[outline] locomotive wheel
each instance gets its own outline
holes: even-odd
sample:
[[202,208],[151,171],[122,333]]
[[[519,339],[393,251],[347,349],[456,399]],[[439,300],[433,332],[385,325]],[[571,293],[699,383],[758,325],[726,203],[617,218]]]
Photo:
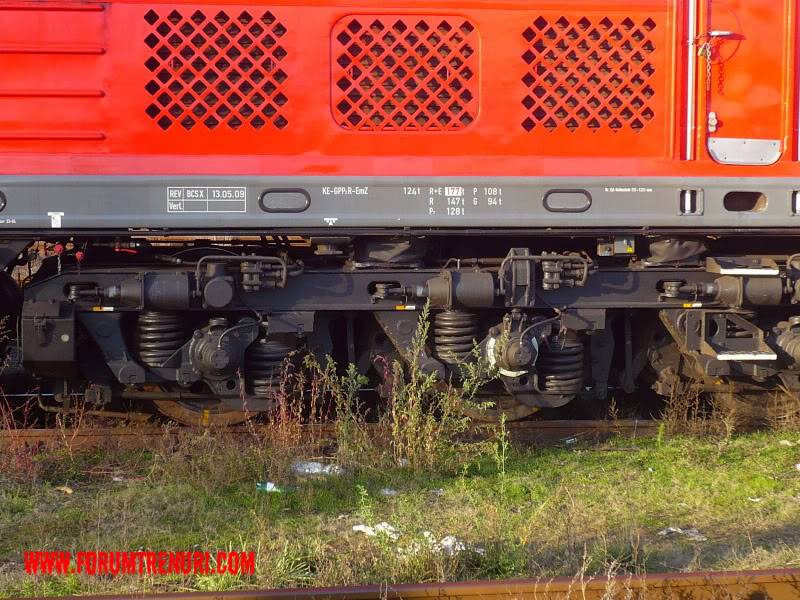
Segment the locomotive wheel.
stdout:
[[[172,420],[180,424],[192,427],[224,427],[238,424],[244,422],[259,413],[240,411],[231,408],[221,401],[204,402],[165,400],[153,400],[153,404],[160,413]],[[166,391],[157,386],[148,386],[147,391],[156,391],[163,392]]]
[[[529,417],[539,411],[539,408],[527,406],[511,397],[503,396],[494,396],[489,399],[493,405],[478,409],[464,407],[463,411],[465,415],[478,422],[495,423],[499,422],[504,415],[507,421],[516,421]],[[480,398],[478,398],[475,404],[481,404]]]
[[195,403],[167,400],[154,400],[153,402],[159,412],[174,421],[183,425],[194,427],[224,427],[242,423],[256,414],[233,410],[220,401],[214,404],[195,405]]

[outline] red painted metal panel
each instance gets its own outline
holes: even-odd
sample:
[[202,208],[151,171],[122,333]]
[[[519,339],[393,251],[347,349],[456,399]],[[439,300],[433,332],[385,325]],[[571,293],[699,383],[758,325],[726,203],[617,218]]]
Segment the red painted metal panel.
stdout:
[[528,45],[522,57],[528,67],[522,82],[528,87],[523,103],[527,112],[522,128],[539,138],[553,154],[574,155],[599,139],[610,142],[604,147],[609,154],[616,151],[638,156],[669,156],[671,133],[671,87],[672,83],[671,42],[660,33],[668,28],[668,12],[637,15],[626,13],[562,13],[538,15],[522,33]]
[[[794,103],[796,79],[794,75],[792,57],[795,45],[792,14],[795,2],[791,0],[776,0],[766,3],[761,0],[711,0],[704,4],[699,39],[699,91],[701,112],[698,119],[702,130],[710,137],[781,140],[784,148],[791,147],[791,110]],[[714,131],[708,129],[708,115],[711,111],[716,115],[718,122]],[[705,145],[705,139],[701,139],[701,145]]]
[[[344,2],[301,0],[197,3],[179,2],[0,2],[0,8],[0,173],[215,173],[397,175],[609,175],[800,174],[788,155],[771,168],[715,165],[711,160],[682,161],[679,144],[685,116],[686,63],[685,24],[687,0],[632,0],[623,8],[609,0],[511,1],[394,0],[377,7],[367,0]],[[731,78],[719,109],[747,124],[745,103],[759,102],[766,121],[753,126],[759,135],[780,135],[788,144],[793,123],[786,108],[794,102],[792,50],[770,51],[768,61],[757,62],[759,40],[775,39],[775,23],[781,23],[780,45],[793,47],[789,35],[795,19],[789,3],[734,0],[748,29],[735,73],[749,73],[758,90]],[[414,29],[421,23],[428,29],[409,38],[403,27]]]
[[337,22],[332,32],[332,116],[342,128],[355,131],[453,131],[469,127],[477,119],[480,99],[480,37],[471,21],[461,17],[447,16],[364,14],[344,17]]
[[265,127],[282,129],[290,125],[281,108],[289,101],[284,91],[288,76],[281,64],[287,53],[282,41],[287,29],[272,11],[263,9],[234,11],[209,9],[179,10],[174,8],[166,14],[151,9],[143,16],[152,29],[143,40],[151,51],[144,64],[151,74],[145,88],[153,100],[144,111],[164,132],[174,126],[189,130],[196,126],[209,131],[222,127],[259,130]]
[[6,5],[0,4],[0,138],[0,149],[34,152],[46,151],[83,152],[105,150],[108,126],[104,85],[109,58],[105,11],[101,5],[41,4],[39,9],[16,3]]

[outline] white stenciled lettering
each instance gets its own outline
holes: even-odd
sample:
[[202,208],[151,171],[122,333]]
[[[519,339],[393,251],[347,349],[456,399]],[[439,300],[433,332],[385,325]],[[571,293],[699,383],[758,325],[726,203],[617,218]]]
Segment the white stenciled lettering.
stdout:
[[341,196],[365,196],[369,195],[369,186],[323,186],[321,189],[322,195]]
[[247,211],[247,187],[210,187],[189,186],[185,187],[167,187],[167,212],[172,213],[243,213]]
[[66,214],[63,212],[48,212],[47,214],[51,219],[51,228],[62,228],[62,218]]
[[645,187],[605,187],[603,191],[610,193],[651,193],[654,191],[653,188]]

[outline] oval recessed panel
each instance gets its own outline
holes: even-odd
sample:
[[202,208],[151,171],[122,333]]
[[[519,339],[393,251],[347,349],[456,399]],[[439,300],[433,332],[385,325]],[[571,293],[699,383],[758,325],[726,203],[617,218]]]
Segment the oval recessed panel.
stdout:
[[311,202],[311,198],[307,191],[300,189],[274,189],[267,190],[261,195],[260,204],[263,211],[274,213],[293,213],[302,212],[309,208]]
[[578,213],[587,211],[591,207],[592,199],[588,191],[584,190],[551,190],[545,194],[543,202],[544,208],[551,212],[559,212]]

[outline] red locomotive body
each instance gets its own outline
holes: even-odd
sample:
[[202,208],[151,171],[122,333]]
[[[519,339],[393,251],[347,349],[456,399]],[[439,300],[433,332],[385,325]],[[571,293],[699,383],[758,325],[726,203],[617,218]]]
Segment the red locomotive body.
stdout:
[[[797,175],[796,10],[794,2],[636,0],[623,7],[608,0],[517,2],[431,0],[427,2],[389,2],[377,10],[372,2],[193,3],[111,2],[3,2],[0,6],[0,143],[3,174],[89,175],[176,174],[351,175],[665,176],[758,177]],[[728,139],[773,141],[765,156],[737,148]]]

